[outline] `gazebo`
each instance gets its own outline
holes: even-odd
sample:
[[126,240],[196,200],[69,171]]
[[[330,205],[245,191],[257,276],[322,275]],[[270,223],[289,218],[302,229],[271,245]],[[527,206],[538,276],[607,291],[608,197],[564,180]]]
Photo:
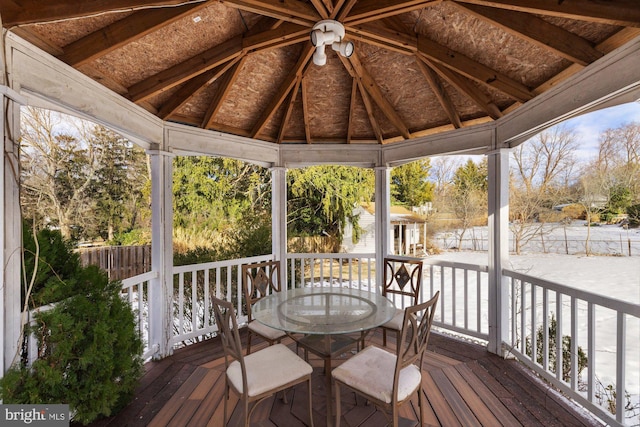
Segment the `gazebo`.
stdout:
[[[485,338],[490,351],[503,356],[514,343],[515,328],[521,327],[523,335],[528,321],[511,313],[513,286],[543,287],[569,299],[607,306],[613,305],[506,270],[507,263],[509,150],[547,128],[574,116],[640,99],[640,3],[634,0],[447,0],[195,0],[166,0],[68,1],[0,0],[2,28],[2,134],[4,138],[2,282],[0,330],[4,371],[12,364],[20,339],[20,223],[18,170],[20,106],[29,105],[61,111],[103,124],[146,149],[152,160],[152,272],[139,279],[148,293],[148,357],[161,358],[172,353],[171,307],[174,275],[183,274],[172,266],[172,158],[177,155],[206,155],[231,157],[271,168],[273,180],[273,258],[293,262],[286,248],[286,169],[321,164],[342,164],[376,169],[376,251],[372,261],[380,275],[383,256],[389,252],[390,168],[423,157],[445,154],[479,154],[488,156],[490,244],[486,270],[479,269],[488,279],[487,330],[472,332],[453,323],[449,328]],[[624,406],[625,318],[640,316],[637,304],[614,304],[618,320],[618,407]],[[573,381],[567,385],[557,376],[557,385],[609,422],[623,424],[622,411],[613,417],[593,404],[593,389],[581,398]],[[596,324],[589,311],[589,325]]]

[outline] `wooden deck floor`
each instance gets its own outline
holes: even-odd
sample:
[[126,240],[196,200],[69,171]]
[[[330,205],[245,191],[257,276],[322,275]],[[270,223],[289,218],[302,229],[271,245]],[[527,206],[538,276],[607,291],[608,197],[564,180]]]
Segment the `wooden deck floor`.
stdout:
[[[426,411],[426,421],[428,426],[569,426],[597,426],[601,425],[585,411],[581,411],[515,361],[502,359],[489,353],[482,347],[434,333],[432,333],[423,372],[423,387],[429,404]],[[160,361],[148,363],[134,401],[116,416],[94,423],[93,427],[152,426],[223,426],[224,363],[218,338],[176,350],[173,356]],[[286,405],[279,396],[262,402],[252,415],[251,426],[288,427],[304,426],[308,421],[305,385],[289,391]],[[375,407],[355,398],[353,394],[342,393],[342,426],[374,427],[386,425],[386,418]],[[311,357],[309,362],[314,365],[313,388],[314,425],[321,427],[326,425],[324,378],[321,361]],[[404,424],[416,425],[417,398],[411,405],[405,404],[403,412]],[[239,425],[239,411],[233,411],[237,400],[231,400],[230,406],[232,413],[230,426]],[[381,337],[373,334],[368,344],[381,345]]]

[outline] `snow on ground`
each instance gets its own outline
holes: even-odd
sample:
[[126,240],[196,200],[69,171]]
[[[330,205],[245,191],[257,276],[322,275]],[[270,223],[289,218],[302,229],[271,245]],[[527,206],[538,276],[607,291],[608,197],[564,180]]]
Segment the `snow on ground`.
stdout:
[[[574,221],[570,224],[545,224],[542,236],[536,231],[536,236],[521,243],[523,253],[552,253],[585,255],[587,233],[589,233],[589,246],[591,254],[617,256],[640,256],[640,228],[625,229],[619,225],[603,225],[586,227],[585,221]],[[488,227],[484,227],[474,227],[465,231],[462,244],[458,241],[459,231],[450,231],[438,233],[435,237],[436,244],[444,250],[456,248],[460,245],[462,250],[488,250]],[[510,250],[515,251],[513,238],[510,237]]]

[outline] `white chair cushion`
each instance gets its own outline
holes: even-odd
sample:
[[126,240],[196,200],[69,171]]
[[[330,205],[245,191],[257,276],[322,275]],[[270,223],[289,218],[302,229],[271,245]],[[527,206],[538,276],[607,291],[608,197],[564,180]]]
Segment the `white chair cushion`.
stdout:
[[[287,347],[282,344],[276,344],[244,357],[247,376],[248,396],[256,396],[274,389],[296,380],[312,373],[312,367]],[[240,365],[238,361],[233,361],[227,370],[227,377],[236,390],[243,392],[242,374]]]
[[284,337],[286,334],[284,331],[269,327],[257,321],[253,321],[248,324],[248,328],[262,336],[273,340]]
[[402,330],[403,323],[404,319],[404,310],[400,309],[397,309],[395,314],[393,318],[384,324],[383,323],[382,327],[399,331]]
[[[352,388],[383,402],[391,403],[392,397],[393,379],[396,361],[396,355],[385,350],[374,346],[369,346],[332,371],[333,378],[346,384]],[[421,373],[417,366],[411,365],[401,370],[398,388],[398,401],[403,401],[413,393],[421,385]]]

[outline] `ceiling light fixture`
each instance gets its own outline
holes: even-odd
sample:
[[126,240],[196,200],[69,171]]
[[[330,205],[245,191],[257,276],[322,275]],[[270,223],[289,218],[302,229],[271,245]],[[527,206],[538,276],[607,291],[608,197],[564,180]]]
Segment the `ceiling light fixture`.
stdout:
[[316,51],[313,56],[313,60],[314,64],[321,66],[326,64],[325,45],[331,45],[332,49],[344,57],[348,58],[354,53],[354,44],[349,41],[344,41],[345,31],[344,26],[340,23],[334,20],[322,20],[314,25],[310,35],[311,43],[316,47]]

